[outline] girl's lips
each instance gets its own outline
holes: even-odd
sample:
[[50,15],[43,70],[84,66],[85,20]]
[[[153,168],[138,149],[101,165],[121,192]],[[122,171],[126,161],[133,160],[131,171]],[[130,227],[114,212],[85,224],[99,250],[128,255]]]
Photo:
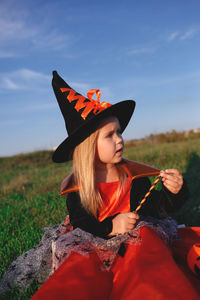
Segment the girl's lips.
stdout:
[[120,156],[123,154],[123,149],[120,149],[116,151],[116,154]]

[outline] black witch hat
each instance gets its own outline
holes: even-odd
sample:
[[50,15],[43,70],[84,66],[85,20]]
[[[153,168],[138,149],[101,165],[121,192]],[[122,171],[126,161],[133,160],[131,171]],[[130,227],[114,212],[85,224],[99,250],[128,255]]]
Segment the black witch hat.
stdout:
[[[131,100],[126,100],[113,105],[106,102],[100,103],[100,90],[90,90],[87,94],[88,99],[75,91],[60,77],[56,71],[53,72],[52,86],[65,121],[68,137],[61,143],[53,154],[52,160],[58,163],[67,161],[71,159],[71,155],[73,152],[74,148],[90,135],[90,134],[96,130],[100,122],[107,117],[114,116],[118,118],[121,127],[122,133],[127,125],[133,113],[135,106],[135,101]],[[97,100],[92,99],[93,93],[97,93]]]

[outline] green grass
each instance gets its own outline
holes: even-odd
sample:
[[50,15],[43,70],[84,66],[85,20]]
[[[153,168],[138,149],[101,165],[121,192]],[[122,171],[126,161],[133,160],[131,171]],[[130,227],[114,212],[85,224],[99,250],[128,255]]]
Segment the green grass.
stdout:
[[[65,205],[65,197],[61,198],[59,195],[59,189],[61,181],[70,173],[71,168],[71,164],[55,164],[51,162],[51,153],[47,151],[42,151],[33,153],[4,158],[0,158],[0,207],[1,211],[0,218],[0,254],[1,260],[0,277],[11,262],[24,252],[36,245],[37,245],[42,236],[44,227],[53,225],[61,222],[65,217],[67,213]],[[135,147],[130,147],[125,150],[124,157],[149,164],[161,169],[170,168],[177,168],[183,173],[184,177],[187,181],[190,192],[190,199],[180,211],[175,216],[179,223],[184,223],[191,226],[200,226],[200,197],[199,193],[200,189],[200,138],[174,143],[150,144],[142,144]],[[4,299],[29,299],[37,289],[37,285],[35,282],[22,297],[15,289],[8,294]]]

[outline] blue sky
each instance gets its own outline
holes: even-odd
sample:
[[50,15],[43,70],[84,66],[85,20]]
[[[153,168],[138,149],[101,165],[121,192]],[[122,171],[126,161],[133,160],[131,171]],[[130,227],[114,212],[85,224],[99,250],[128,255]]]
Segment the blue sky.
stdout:
[[51,148],[59,145],[67,137],[64,123],[51,87],[52,70],[56,70],[75,90],[85,95],[92,88],[97,88],[101,90],[101,100],[113,103],[123,100],[132,99],[136,100],[136,109],[131,122],[124,133],[125,140],[144,137],[150,134],[175,130],[181,131],[200,127],[199,123],[200,105],[200,0],[170,0],[166,1],[160,0],[126,0],[122,1],[114,0],[89,1],[80,0],[64,1],[20,0],[16,1],[0,0],[0,7],[0,156],[7,156],[19,153]]

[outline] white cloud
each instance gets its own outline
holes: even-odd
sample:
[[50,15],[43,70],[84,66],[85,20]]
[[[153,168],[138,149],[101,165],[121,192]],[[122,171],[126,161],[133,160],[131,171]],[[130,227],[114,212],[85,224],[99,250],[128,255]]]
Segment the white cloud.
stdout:
[[0,86],[3,88],[4,86],[6,89],[13,90],[20,89],[20,88],[13,80],[8,77],[6,77],[2,79],[2,86],[1,86],[1,82],[0,81]]
[[184,40],[192,38],[198,33],[198,29],[192,28],[194,29],[190,29],[185,32],[180,38],[180,40]]
[[169,35],[167,39],[169,40],[167,41],[172,41],[178,37],[179,33],[178,31],[175,31],[173,32]]
[[37,34],[37,30],[33,28],[30,28],[30,25],[26,24],[26,20],[17,20],[16,16],[14,19],[8,19],[7,14],[5,15],[0,14],[0,45],[3,46],[8,43],[9,44],[13,42],[13,41],[18,41],[26,39],[29,39],[33,37]]
[[24,69],[20,69],[20,70],[12,72],[10,76],[19,77],[26,80],[33,80],[37,79],[36,80],[40,79],[45,80],[49,80],[50,78],[51,77],[42,73],[33,71],[34,70]]
[[[17,8],[13,6],[8,3],[8,5],[0,3],[0,58],[2,58],[20,55],[22,51],[26,48],[26,52],[35,50],[40,51],[45,51],[50,49],[52,51],[59,51],[65,49],[71,45],[77,40],[68,34],[60,32],[56,29],[52,29],[51,20],[41,20],[39,24],[35,23],[31,23],[30,12],[26,11],[21,11]],[[10,53],[10,48],[15,49]],[[21,47],[23,42],[23,48]],[[6,54],[6,52],[10,54]]]
[[35,36],[32,40],[33,46],[34,44],[35,49],[41,50],[45,50],[50,49],[50,50],[59,51],[67,47],[72,44],[72,38],[68,36],[65,34],[59,33],[55,30],[49,33],[43,34],[40,33]]
[[176,40],[182,40],[182,41],[193,38],[196,34],[198,34],[200,30],[196,27],[197,28],[191,28],[186,30],[185,32],[181,31],[174,31],[168,35],[167,40],[168,41],[170,42]]
[[72,88],[78,92],[83,90],[87,91],[91,89],[90,85],[88,84],[76,82],[71,82],[70,85]]
[[[51,83],[52,77],[51,75],[47,75],[43,73],[34,71],[29,69],[20,69],[18,70],[6,73],[0,73],[0,85],[1,91],[6,90],[19,90],[26,91],[28,90],[33,91],[37,91],[42,90],[49,91],[51,88]],[[94,88],[94,85],[93,87],[89,84],[87,83],[75,82],[71,81],[73,82],[68,82],[68,83],[72,88],[78,92],[84,94],[82,95],[86,96],[88,91],[92,88]],[[104,96],[108,96],[112,94],[109,91],[106,87],[101,88],[104,92]],[[35,107],[32,108],[33,110],[42,109],[41,105],[39,108]],[[65,78],[64,75],[63,78]]]
[[7,73],[1,74],[0,83],[0,85],[1,89],[14,90],[23,90],[44,89],[48,87],[51,80],[51,77],[42,73],[33,71],[28,69],[21,69],[19,70]]
[[156,49],[152,47],[140,47],[132,49],[127,52],[128,55],[133,55],[140,54],[153,53],[157,50]]

